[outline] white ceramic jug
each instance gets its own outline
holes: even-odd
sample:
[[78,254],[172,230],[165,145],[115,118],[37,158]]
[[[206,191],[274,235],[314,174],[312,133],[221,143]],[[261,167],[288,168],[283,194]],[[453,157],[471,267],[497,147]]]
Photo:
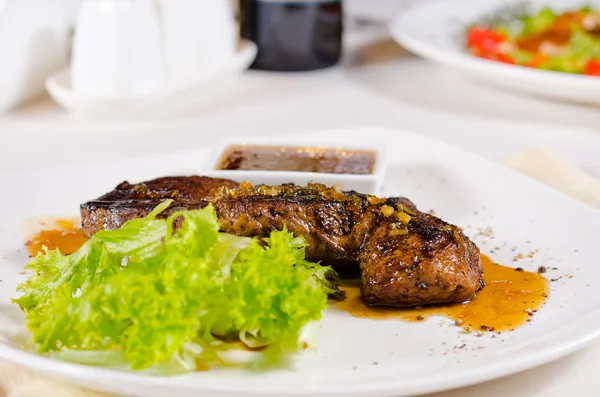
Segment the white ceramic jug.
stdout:
[[109,98],[145,95],[158,90],[167,85],[183,83],[206,68],[215,67],[234,54],[237,42],[233,14],[229,0],[83,0],[81,6],[76,26],[71,72],[72,87],[74,91],[84,95]]

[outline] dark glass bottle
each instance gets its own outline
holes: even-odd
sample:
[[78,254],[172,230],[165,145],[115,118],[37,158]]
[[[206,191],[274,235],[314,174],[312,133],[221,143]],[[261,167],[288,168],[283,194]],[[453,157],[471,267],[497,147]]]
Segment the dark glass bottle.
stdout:
[[257,69],[279,71],[305,71],[319,69],[335,65],[341,57],[342,47],[343,16],[342,0],[240,0],[241,37],[255,42],[259,49],[257,57],[251,67]]

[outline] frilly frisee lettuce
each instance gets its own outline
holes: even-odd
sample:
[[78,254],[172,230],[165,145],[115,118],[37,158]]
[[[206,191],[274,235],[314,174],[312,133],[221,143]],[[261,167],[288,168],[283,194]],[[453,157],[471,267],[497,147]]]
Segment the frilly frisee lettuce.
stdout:
[[[57,354],[64,359],[99,365],[130,365],[133,369],[162,368],[172,371],[190,371],[220,362],[222,352],[242,343],[251,349],[261,348],[260,363],[277,364],[288,353],[296,352],[306,344],[301,338],[307,326],[320,319],[329,295],[341,295],[333,281],[337,276],[333,269],[305,260],[305,241],[284,230],[272,232],[266,239],[240,237],[220,232],[216,213],[211,206],[199,210],[176,212],[166,220],[155,217],[171,204],[166,201],[145,218],[128,221],[119,230],[99,231],[74,254],[65,257],[57,250],[47,250],[32,260],[25,268],[33,274],[18,288],[24,295],[14,300],[24,312],[33,344],[40,353]],[[184,218],[180,228],[173,230],[174,220]]]

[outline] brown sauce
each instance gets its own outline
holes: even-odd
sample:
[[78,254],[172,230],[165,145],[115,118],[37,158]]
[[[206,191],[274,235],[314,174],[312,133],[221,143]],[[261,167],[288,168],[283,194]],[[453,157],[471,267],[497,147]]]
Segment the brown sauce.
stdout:
[[222,157],[217,167],[220,170],[290,171],[295,172],[314,172],[336,174],[348,174],[363,175],[372,173],[375,163],[375,153],[370,151],[312,148],[241,146],[233,146],[228,148]]
[[571,26],[574,22],[581,26],[582,15],[578,13],[565,13],[556,19],[549,27],[544,30],[521,38],[516,41],[516,45],[522,50],[533,52],[538,52],[544,43],[550,43],[556,46],[563,47],[568,45],[571,38]]
[[52,230],[43,230],[38,233],[29,239],[26,244],[28,248],[31,257],[37,256],[42,250],[43,245],[50,250],[58,249],[62,254],[66,255],[71,254],[78,250],[87,240],[82,231],[79,227],[78,222],[71,220],[57,220]]
[[513,268],[496,264],[486,256],[481,256],[486,286],[478,292],[476,298],[466,303],[406,309],[396,309],[369,307],[361,301],[358,281],[343,288],[348,296],[345,301],[334,304],[334,308],[345,311],[356,317],[379,320],[386,319],[396,319],[413,322],[424,321],[433,316],[441,316],[454,320],[456,324],[470,331],[493,331],[500,332],[513,330],[529,321],[543,305],[547,299],[549,292],[549,285],[548,280],[536,273],[522,271],[518,271]]

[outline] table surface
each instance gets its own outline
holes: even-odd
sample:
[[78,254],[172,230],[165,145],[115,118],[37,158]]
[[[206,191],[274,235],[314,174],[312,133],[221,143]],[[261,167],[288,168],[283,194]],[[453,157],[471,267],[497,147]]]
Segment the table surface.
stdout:
[[[286,74],[251,71],[246,73],[235,86],[212,103],[181,110],[167,119],[121,122],[79,120],[68,115],[46,98],[0,117],[0,171],[79,164],[188,149],[229,137],[278,136],[316,129],[373,126],[408,130],[447,142],[492,159],[498,159],[527,148],[545,146],[564,156],[591,174],[600,178],[600,108],[589,107],[546,101],[491,89],[455,72],[412,56],[386,40],[380,29],[364,28],[348,35],[347,57],[340,66],[319,72]],[[600,342],[582,351],[550,364],[506,378],[459,390],[436,394],[436,397],[480,396],[497,397],[508,395],[535,397],[562,397],[566,394],[589,395],[600,387],[595,364],[600,358]]]

